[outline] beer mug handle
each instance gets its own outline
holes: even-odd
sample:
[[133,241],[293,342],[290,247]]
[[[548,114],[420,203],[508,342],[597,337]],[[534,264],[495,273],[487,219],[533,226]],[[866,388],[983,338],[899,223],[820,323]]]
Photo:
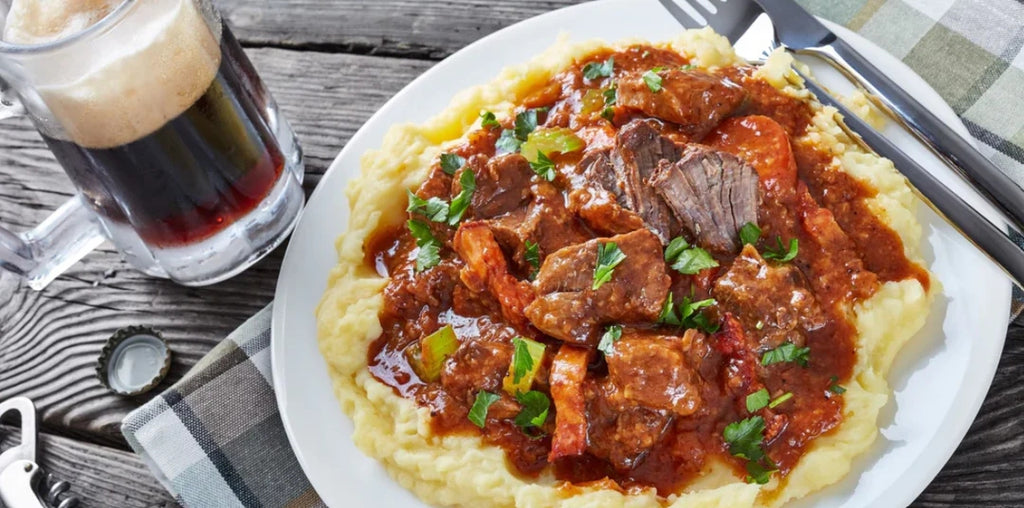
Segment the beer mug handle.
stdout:
[[[0,225],[0,268],[23,278],[30,288],[40,290],[77,261],[104,242],[105,237],[99,223],[77,193],[35,228],[17,235]],[[25,111],[19,102],[4,89],[0,89],[0,120],[23,115]]]

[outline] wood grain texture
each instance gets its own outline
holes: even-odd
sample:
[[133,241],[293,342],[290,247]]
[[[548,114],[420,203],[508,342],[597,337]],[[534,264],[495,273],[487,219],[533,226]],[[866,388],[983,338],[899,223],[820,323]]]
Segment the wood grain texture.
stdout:
[[215,2],[242,42],[248,45],[266,45],[296,49],[311,49],[431,59],[439,59],[490,33],[524,19],[562,7],[582,2],[584,0],[509,0],[499,1],[461,0],[452,1],[382,0],[369,2],[356,0],[220,0]]
[[[46,434],[40,434],[36,461],[57,480],[69,481],[72,487],[67,493],[80,499],[80,508],[98,507],[149,508],[179,506],[152,475],[139,458],[132,453]],[[16,428],[0,425],[0,450],[17,443],[18,432]]]
[[[186,288],[132,271],[109,246],[92,254],[40,293],[19,287],[12,275],[0,273],[0,400],[20,394],[35,399],[44,428],[56,434],[74,436],[101,443],[124,446],[118,427],[123,416],[141,402],[109,394],[94,377],[93,363],[105,341],[115,329],[132,324],[146,324],[162,331],[172,347],[174,362],[169,380],[177,379],[224,336],[272,299],[283,248],[234,279],[208,288]],[[406,83],[430,66],[431,62],[258,48],[248,52],[301,139],[306,153],[307,190],[311,190],[342,145],[367,118]],[[0,124],[0,223],[23,229],[42,220],[49,212],[70,196],[71,186],[28,123]]]
[[[229,332],[272,299],[282,248],[242,275],[210,288],[185,288],[141,275],[128,268],[111,248],[105,247],[87,258],[41,293],[21,288],[11,276],[0,272],[0,399],[22,394],[35,398],[43,425],[41,463],[62,478],[71,481],[87,506],[173,506],[173,502],[135,455],[127,452],[118,427],[125,414],[145,401],[110,396],[93,377],[93,362],[108,334],[127,324],[149,324],[165,333],[176,358],[168,382],[174,381]],[[299,135],[306,153],[307,191],[311,190],[345,141],[390,96],[440,58],[489,33],[519,20],[579,1],[571,0],[436,1],[402,0],[221,0],[216,2],[244,45]],[[1011,326],[994,384],[978,416],[956,454],[914,505],[923,507],[1024,506],[1024,325],[1022,320]],[[28,122],[0,122],[0,223],[22,230],[35,224],[71,195],[70,185]]]

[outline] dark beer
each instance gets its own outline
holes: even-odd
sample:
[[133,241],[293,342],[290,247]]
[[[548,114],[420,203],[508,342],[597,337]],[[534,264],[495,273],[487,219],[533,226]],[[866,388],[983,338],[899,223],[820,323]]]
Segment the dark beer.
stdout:
[[206,91],[185,111],[148,135],[122,145],[108,148],[87,148],[73,142],[44,136],[45,141],[96,211],[112,222],[128,221],[143,240],[152,247],[164,248],[188,245],[208,238],[248,213],[262,201],[281,176],[285,161],[264,114],[265,93],[257,75],[225,25],[220,43],[221,61],[215,77]]

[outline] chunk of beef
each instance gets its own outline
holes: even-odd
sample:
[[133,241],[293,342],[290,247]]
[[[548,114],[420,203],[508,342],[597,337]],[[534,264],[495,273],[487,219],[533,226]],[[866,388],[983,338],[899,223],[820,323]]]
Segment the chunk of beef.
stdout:
[[588,152],[579,163],[585,184],[572,190],[569,196],[570,208],[590,228],[600,234],[611,235],[626,233],[644,227],[643,220],[635,213],[625,208],[625,198],[618,184],[614,167],[611,161],[611,149]]
[[684,337],[633,332],[627,330],[605,356],[608,369],[609,397],[623,407],[640,405],[651,409],[664,410],[679,416],[691,415],[700,409],[703,400],[700,393],[702,380],[699,375],[700,359],[705,353],[698,351],[695,358],[689,354],[692,346],[702,350],[705,340],[704,336],[695,330],[688,330]]
[[531,185],[532,199],[528,205],[487,222],[497,241],[512,254],[512,258],[523,270],[532,270],[525,259],[526,240],[538,244],[538,251],[541,258],[563,247],[584,241],[586,237],[572,214],[565,206],[565,199],[555,186],[545,180]]
[[682,154],[683,148],[659,132],[656,121],[638,119],[627,124],[619,132],[616,141],[616,146],[611,158],[625,206],[639,215],[651,230],[655,232],[663,244],[667,244],[678,228],[678,224],[668,207],[648,182],[656,170],[660,161],[664,159],[674,163]]
[[501,391],[502,382],[508,370],[512,355],[512,346],[504,343],[480,340],[464,340],[448,360],[444,362],[441,372],[441,383],[447,391],[460,401],[471,405],[479,391],[484,390],[496,393]]
[[516,279],[509,273],[507,262],[499,245],[485,222],[477,221],[461,224],[454,238],[453,247],[466,264],[459,274],[460,279],[470,291],[478,293],[488,291],[500,304],[504,318],[514,325],[523,327],[528,324],[524,315],[524,310],[534,296],[529,284]]
[[670,426],[673,418],[667,411],[638,406],[622,406],[613,401],[614,387],[607,383],[590,382],[588,386],[587,414],[588,418],[588,442],[587,453],[606,460],[620,472],[627,472],[638,466],[646,457],[648,453],[662,438]]
[[[534,285],[538,296],[526,309],[526,314],[532,324],[545,333],[561,340],[594,347],[605,323],[648,323],[657,320],[672,280],[666,273],[661,245],[656,236],[645,228],[630,233],[604,239],[596,239],[564,248],[551,254],[543,262]],[[626,258],[615,268],[611,279],[596,290],[592,289],[594,272],[597,261],[598,243],[615,242]]]
[[698,244],[720,253],[734,253],[739,250],[738,231],[747,222],[757,223],[758,201],[759,197],[758,176],[754,169],[736,156],[697,145],[690,145],[678,162],[661,161],[655,174],[650,180],[650,184],[664,200],[675,216]]
[[757,338],[760,351],[777,347],[785,342],[791,342],[799,346],[804,346],[807,332],[815,330],[825,325],[826,317],[815,295],[811,292],[803,275],[796,267],[788,264],[769,264],[764,261],[753,246],[747,244],[727,272],[714,283],[713,295],[724,308],[729,308],[743,326],[747,333]]
[[[478,219],[492,218],[519,209],[530,197],[530,184],[533,173],[527,160],[521,154],[505,154],[486,160],[486,164],[480,164],[476,156],[470,159],[467,166],[473,169],[476,180],[476,190],[472,196],[471,203],[474,217]],[[454,180],[453,196],[459,192],[458,177]]]
[[639,73],[623,76],[618,80],[617,101],[619,105],[637,109],[648,115],[677,124],[695,140],[699,139],[725,118],[731,115],[741,107],[746,97],[744,89],[726,78],[700,70],[685,71],[676,67],[659,72],[662,88],[656,92],[651,90]]

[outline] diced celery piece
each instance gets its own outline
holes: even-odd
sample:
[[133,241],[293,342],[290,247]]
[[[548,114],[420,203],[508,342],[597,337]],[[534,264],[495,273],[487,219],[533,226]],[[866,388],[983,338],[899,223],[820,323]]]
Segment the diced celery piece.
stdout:
[[415,373],[425,382],[434,382],[439,379],[444,360],[458,348],[459,342],[451,325],[447,325],[433,333],[421,338],[419,342],[409,346],[407,350],[407,358]]
[[518,337],[513,340],[514,350],[512,360],[507,374],[503,381],[503,389],[508,393],[514,396],[519,393],[524,393],[529,391],[543,360],[546,346],[536,341],[522,337]]
[[582,149],[586,144],[569,129],[565,128],[538,128],[529,134],[527,139],[521,146],[521,153],[529,162],[536,162],[538,151],[548,155],[555,152],[568,153]]

